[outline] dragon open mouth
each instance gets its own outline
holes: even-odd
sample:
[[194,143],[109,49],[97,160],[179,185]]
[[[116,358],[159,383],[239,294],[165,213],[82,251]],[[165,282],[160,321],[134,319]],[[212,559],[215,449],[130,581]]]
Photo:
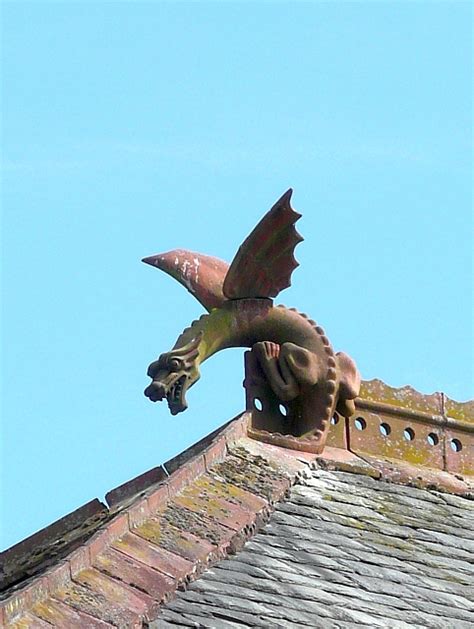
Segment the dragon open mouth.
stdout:
[[188,407],[184,395],[185,391],[186,375],[183,375],[171,386],[166,394],[167,401],[171,414],[175,415],[180,412],[184,411]]

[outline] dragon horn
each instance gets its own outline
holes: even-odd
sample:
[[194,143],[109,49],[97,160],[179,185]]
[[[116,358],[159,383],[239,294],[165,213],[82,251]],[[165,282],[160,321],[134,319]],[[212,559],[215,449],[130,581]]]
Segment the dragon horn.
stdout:
[[209,311],[214,308],[221,307],[226,299],[222,291],[223,284],[229,265],[223,261],[217,258],[186,250],[178,249],[144,258],[142,261],[162,270],[178,281]]

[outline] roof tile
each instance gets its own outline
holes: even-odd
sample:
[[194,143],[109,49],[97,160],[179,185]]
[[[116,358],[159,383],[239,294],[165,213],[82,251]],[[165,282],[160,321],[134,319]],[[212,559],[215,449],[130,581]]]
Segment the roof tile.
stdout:
[[155,570],[136,560],[112,548],[97,556],[94,561],[94,567],[103,573],[127,584],[147,594],[155,600],[161,602],[169,598],[169,593],[175,589],[176,583],[175,579]]
[[56,627],[63,627],[69,629],[84,629],[85,626],[89,629],[105,629],[113,627],[111,624],[95,618],[89,614],[84,613],[60,601],[53,598],[49,598],[37,604],[31,609],[37,617]]
[[13,622],[8,625],[9,629],[51,629],[51,624],[29,612],[24,612]]
[[168,551],[180,556],[196,564],[202,563],[206,563],[208,558],[218,547],[198,537],[187,531],[183,531],[172,525],[163,517],[157,517],[155,518],[150,518],[140,526],[132,530],[137,535]]
[[[125,599],[118,598],[116,594],[110,598],[100,591],[72,581],[66,588],[57,591],[54,597],[80,612],[101,620],[121,629],[138,629],[143,625],[136,612],[131,610],[126,607]],[[106,594],[111,594],[109,590]]]
[[156,545],[133,533],[127,533],[112,544],[112,547],[130,557],[174,579],[183,580],[189,574],[193,572],[194,568],[193,563]]

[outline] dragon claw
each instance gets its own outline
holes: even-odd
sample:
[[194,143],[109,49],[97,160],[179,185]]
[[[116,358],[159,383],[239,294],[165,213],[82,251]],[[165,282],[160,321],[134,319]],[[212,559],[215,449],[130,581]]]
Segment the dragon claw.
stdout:
[[268,341],[262,341],[254,344],[253,348],[260,357],[267,360],[273,359],[277,359],[280,354],[280,345],[276,343]]

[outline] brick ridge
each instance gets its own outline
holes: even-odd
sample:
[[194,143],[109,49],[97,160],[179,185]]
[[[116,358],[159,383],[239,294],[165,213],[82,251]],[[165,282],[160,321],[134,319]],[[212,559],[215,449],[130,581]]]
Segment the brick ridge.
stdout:
[[[104,543],[109,543],[143,520],[144,514],[149,514],[150,506],[155,510],[189,483],[208,469],[216,462],[226,455],[227,448],[246,433],[247,414],[243,413],[236,418],[210,434],[199,442],[211,441],[202,451],[187,460],[170,475],[165,476],[166,480],[153,484],[123,503],[116,501],[108,507],[96,498],[50,525],[8,549],[0,553],[0,566],[4,566],[4,560],[9,556],[33,552],[40,542],[52,543],[58,538],[93,517],[107,518],[86,540],[79,538],[73,548],[53,566],[48,566],[32,576],[32,580],[23,580],[16,584],[7,587],[0,593],[5,596],[0,602],[0,609],[4,608],[6,603],[19,592],[24,594],[29,601],[37,598],[31,594],[35,590],[39,592],[43,590],[43,577],[49,573],[56,573],[58,564],[63,571],[65,562],[71,565],[71,575],[77,572],[76,565],[78,558],[82,557],[85,547],[96,547]],[[169,461],[172,462],[194,448],[195,444]],[[148,472],[137,477],[143,478]],[[125,487],[126,483],[118,487]],[[84,565],[82,559],[79,564]],[[130,483],[135,483],[135,478]]]
[[[136,528],[154,516],[176,496],[206,473],[212,472],[215,465],[223,461],[236,443],[246,436],[248,417],[245,412],[241,417],[231,422],[198,454],[192,457],[179,467],[164,481],[148,489],[132,502],[124,504],[122,509],[100,527],[87,541],[64,557],[56,564],[35,576],[31,581],[22,583],[18,589],[9,592],[4,600],[0,602],[0,626],[8,626],[23,614],[31,614],[32,608],[50,597],[54,598],[58,590],[66,588],[78,578],[84,571],[95,570],[94,561],[98,555],[107,550],[116,541],[129,534],[133,536]],[[268,518],[273,502],[280,500],[296,478],[298,472],[294,471],[286,484],[282,485],[277,495],[271,500],[260,499],[258,509],[251,516],[251,521],[239,530],[233,531],[232,540],[216,554],[211,553],[210,558],[214,560],[236,550],[235,543],[241,545],[256,532],[257,528]],[[194,566],[190,574],[174,583],[166,594],[164,601],[178,587],[184,587],[195,571]],[[305,467],[309,461],[305,461],[298,455],[299,467]]]
[[[9,561],[14,561],[16,558],[37,552],[40,547],[46,552],[49,547],[56,545],[57,540],[80,529],[84,531],[74,539],[70,540],[65,552],[56,557],[56,562],[62,559],[91,537],[93,533],[104,525],[125,509],[135,504],[140,497],[150,493],[154,487],[162,484],[172,475],[166,470],[166,466],[170,466],[175,473],[190,460],[201,453],[218,438],[221,433],[229,439],[236,429],[234,425],[245,420],[245,412],[238,415],[162,465],[147,471],[109,491],[106,495],[106,503],[95,498],[40,530],[1,552],[0,557],[0,604],[5,592],[15,587],[15,583],[3,585],[8,580],[5,576],[5,567]],[[39,573],[35,572],[32,576],[37,577]],[[27,580],[21,579],[19,583]]]

